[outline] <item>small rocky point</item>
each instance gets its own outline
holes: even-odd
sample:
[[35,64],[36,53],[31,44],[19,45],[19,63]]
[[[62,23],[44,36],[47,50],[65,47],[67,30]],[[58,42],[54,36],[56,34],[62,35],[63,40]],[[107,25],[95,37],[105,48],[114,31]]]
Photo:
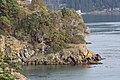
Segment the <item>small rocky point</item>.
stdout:
[[6,37],[6,38],[5,40],[5,36],[1,35],[0,41],[1,45],[0,44],[1,50],[3,53],[5,50],[4,51],[5,45],[13,44],[11,46],[14,52],[14,54],[12,55],[16,56],[23,66],[24,65],[66,65],[71,64],[75,65],[80,64],[103,64],[100,61],[102,60],[101,56],[99,54],[95,54],[90,50],[87,48],[86,44],[69,44],[70,48],[66,49],[64,49],[61,51],[54,53],[46,54],[48,53],[41,54],[43,53],[35,53],[35,50],[33,49],[29,49],[31,48],[27,46],[29,45],[29,46],[31,45],[26,42],[23,42],[18,40],[15,38],[11,36]]

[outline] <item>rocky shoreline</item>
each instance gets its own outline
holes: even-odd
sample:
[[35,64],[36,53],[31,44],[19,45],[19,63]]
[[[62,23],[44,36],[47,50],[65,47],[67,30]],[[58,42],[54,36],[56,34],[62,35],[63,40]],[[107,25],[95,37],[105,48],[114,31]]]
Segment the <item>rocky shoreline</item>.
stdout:
[[13,45],[11,46],[14,52],[14,56],[18,57],[20,59],[18,59],[21,63],[23,65],[68,65],[72,64],[70,65],[85,64],[101,64],[101,62],[100,62],[102,59],[100,55],[99,54],[95,54],[87,48],[87,44],[69,44],[70,48],[64,49],[63,50],[56,53],[46,54],[48,53],[44,54],[38,53],[36,55],[35,50],[31,49],[30,48],[30,44],[26,43],[25,45],[25,42],[21,42],[15,38],[11,36],[7,37],[6,36],[6,40],[5,40],[5,36],[1,36],[0,43],[1,43],[0,47],[1,45],[1,50],[4,51],[4,49],[2,49],[6,46],[4,45],[9,45],[10,42]]
[[55,60],[51,62],[46,60],[39,61],[38,59],[32,60],[28,61],[30,60],[22,62],[22,65],[80,65],[78,64],[87,65],[85,64],[89,65],[96,64],[103,64],[100,62],[98,62],[102,60],[102,58],[98,55],[100,54],[96,54],[94,57],[90,58],[89,57],[87,58],[82,59],[84,60],[76,61],[75,57],[70,56],[70,57],[67,58],[64,62],[62,61],[58,61],[56,60],[55,62]]
[[[88,50],[86,46],[85,45],[87,44],[78,44],[76,47],[75,45],[73,49],[73,46],[71,49],[67,49],[66,51],[66,49],[61,52],[59,52],[55,54],[54,53],[52,54],[37,54],[31,57],[26,60],[23,60],[22,65],[68,65],[72,64],[70,65],[86,64],[90,65],[91,64],[103,64],[100,62],[102,59],[102,57],[98,54],[94,54],[92,51]],[[26,56],[30,56],[25,54],[24,54]]]
[[82,15],[120,15],[120,10],[110,10],[112,9],[108,10],[107,9],[103,10],[99,11],[100,10],[96,11],[98,10],[94,11],[88,12],[85,14]]

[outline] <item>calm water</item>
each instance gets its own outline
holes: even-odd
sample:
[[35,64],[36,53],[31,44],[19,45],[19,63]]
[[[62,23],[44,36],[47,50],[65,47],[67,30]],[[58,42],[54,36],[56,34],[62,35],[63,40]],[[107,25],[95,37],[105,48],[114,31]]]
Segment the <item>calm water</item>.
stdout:
[[[75,66],[55,66],[35,66],[24,66],[25,73],[30,79],[31,80],[114,80],[120,80],[120,23],[118,18],[116,21],[116,16],[114,19],[113,15],[111,19],[110,16],[104,16],[103,20],[102,19],[103,16],[99,17],[97,16],[98,19],[100,17],[99,21],[97,20],[92,20],[93,19],[97,17],[95,16],[91,17],[93,16],[86,17],[88,16],[84,16],[84,17],[86,24],[89,28],[91,32],[91,34],[88,41],[93,43],[88,45],[89,49],[90,49],[96,53],[102,54],[100,55],[106,59],[102,61],[104,63],[100,65],[82,66],[79,65]],[[88,20],[91,19],[91,20],[92,21]],[[118,16],[119,17],[120,19],[120,16]]]

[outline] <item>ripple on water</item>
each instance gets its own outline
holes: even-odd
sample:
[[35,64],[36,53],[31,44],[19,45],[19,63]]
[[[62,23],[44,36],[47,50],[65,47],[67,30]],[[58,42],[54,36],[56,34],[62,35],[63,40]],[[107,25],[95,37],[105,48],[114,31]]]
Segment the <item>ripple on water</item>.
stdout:
[[112,35],[120,34],[120,22],[112,22],[104,23],[106,22],[102,23],[89,23],[86,25],[90,28],[91,34],[114,34]]

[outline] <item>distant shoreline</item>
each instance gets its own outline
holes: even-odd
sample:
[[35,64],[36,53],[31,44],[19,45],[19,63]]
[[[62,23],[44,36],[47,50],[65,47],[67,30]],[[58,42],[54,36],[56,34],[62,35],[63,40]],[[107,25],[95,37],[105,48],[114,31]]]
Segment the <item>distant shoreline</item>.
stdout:
[[81,14],[84,15],[120,15],[120,10],[110,10],[112,11],[106,10],[99,11],[95,10],[97,11],[86,12],[86,14]]

